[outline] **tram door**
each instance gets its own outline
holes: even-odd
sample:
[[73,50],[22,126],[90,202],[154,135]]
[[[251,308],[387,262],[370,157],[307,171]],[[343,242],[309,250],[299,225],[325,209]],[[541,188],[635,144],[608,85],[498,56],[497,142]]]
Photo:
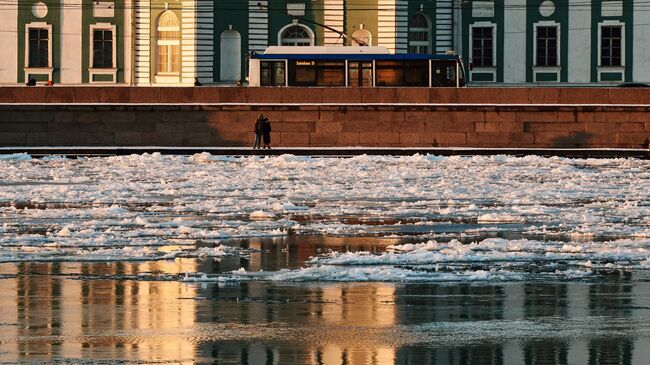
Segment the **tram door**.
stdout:
[[372,63],[371,61],[348,61],[348,86],[365,87],[373,87]]

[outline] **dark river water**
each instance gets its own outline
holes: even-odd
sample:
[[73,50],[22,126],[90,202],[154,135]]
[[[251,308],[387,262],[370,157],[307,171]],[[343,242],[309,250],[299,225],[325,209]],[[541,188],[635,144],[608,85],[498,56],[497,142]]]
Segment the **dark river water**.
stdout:
[[249,281],[188,283],[180,280],[185,272],[219,273],[237,269],[274,271],[301,266],[305,260],[327,249],[380,252],[400,239],[375,237],[331,238],[318,236],[294,237],[287,239],[255,239],[231,243],[259,249],[247,255],[205,259],[195,258],[141,262],[57,262],[0,264],[0,363],[50,364],[103,363],[138,364],[648,364],[650,357],[650,277],[645,271],[609,271],[589,280],[534,280],[510,282],[411,283],[379,282],[358,283]]

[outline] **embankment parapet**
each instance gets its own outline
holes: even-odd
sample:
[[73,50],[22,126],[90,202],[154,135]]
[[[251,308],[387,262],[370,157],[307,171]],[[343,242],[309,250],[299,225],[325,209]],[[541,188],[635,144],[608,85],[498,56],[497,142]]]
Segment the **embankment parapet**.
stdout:
[[289,88],[201,87],[197,88],[119,87],[1,87],[0,92],[0,146],[134,146],[143,145],[166,146],[247,146],[252,144],[254,119],[262,112],[273,122],[272,145],[316,147],[345,146],[401,147],[519,147],[640,148],[646,145],[650,136],[650,90],[617,88],[474,88],[452,89],[350,88]]

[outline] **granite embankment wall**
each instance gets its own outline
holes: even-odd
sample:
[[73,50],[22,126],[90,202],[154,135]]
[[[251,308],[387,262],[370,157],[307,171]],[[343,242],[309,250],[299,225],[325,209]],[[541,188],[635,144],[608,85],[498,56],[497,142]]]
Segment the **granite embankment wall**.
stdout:
[[264,113],[273,122],[272,146],[297,146],[478,147],[586,147],[641,148],[650,137],[650,89],[602,88],[474,88],[452,89],[376,88],[260,88],[230,87],[166,88],[143,87],[0,87],[0,146],[250,146],[253,140],[253,124],[259,112]]

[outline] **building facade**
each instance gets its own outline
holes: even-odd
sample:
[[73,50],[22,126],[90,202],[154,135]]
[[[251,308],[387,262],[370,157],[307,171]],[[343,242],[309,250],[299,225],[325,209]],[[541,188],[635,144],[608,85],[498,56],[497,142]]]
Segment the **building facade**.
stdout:
[[10,0],[0,5],[4,18],[0,25],[0,47],[6,54],[0,58],[0,84],[22,84],[31,79],[41,82],[51,81],[58,84],[192,85],[197,78],[202,84],[231,84],[246,79],[248,55],[274,45],[306,46],[311,45],[367,45],[387,47],[392,53],[430,53],[459,52],[467,64],[468,81],[478,84],[507,83],[511,84],[558,83],[593,84],[650,81],[650,48],[645,45],[650,36],[650,15],[644,0],[592,0],[507,0],[485,1],[454,0],[170,0]]
[[646,46],[650,35],[650,15],[644,0],[588,0],[505,0],[500,1],[464,1],[462,7],[461,52],[470,65],[469,80],[476,83],[536,83],[607,84],[627,82],[650,82],[650,49]]

